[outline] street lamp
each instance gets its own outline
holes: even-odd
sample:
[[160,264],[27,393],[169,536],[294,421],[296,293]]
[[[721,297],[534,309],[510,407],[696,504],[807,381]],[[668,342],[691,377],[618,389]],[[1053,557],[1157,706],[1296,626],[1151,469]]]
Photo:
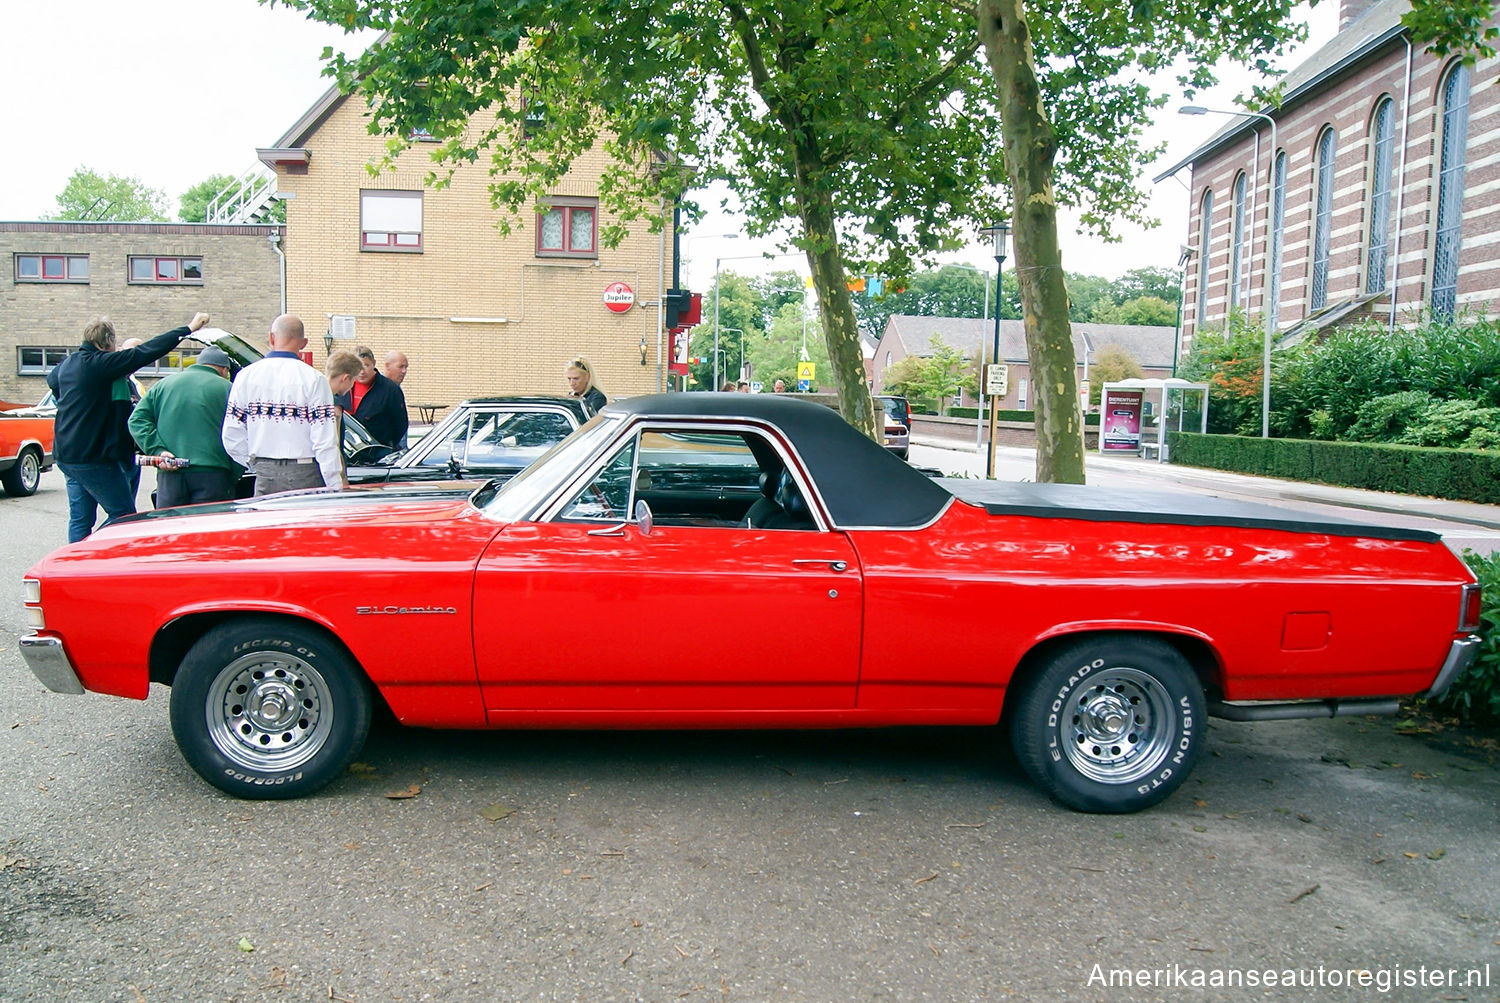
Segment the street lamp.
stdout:
[[[1263,303],[1264,314],[1262,400],[1263,415],[1262,428],[1262,438],[1269,438],[1270,385],[1271,377],[1271,344],[1274,333],[1275,313],[1270,309],[1269,254],[1273,236],[1270,231],[1272,214],[1268,211],[1266,227],[1266,252],[1268,256]],[[1239,110],[1214,109],[1193,105],[1186,105],[1178,109],[1180,114],[1198,116],[1209,114],[1218,114],[1244,118],[1258,118],[1269,124],[1271,153],[1273,164],[1277,147],[1275,119],[1263,113]],[[1251,220],[1255,218],[1254,198],[1259,179],[1259,144],[1257,135],[1254,170],[1257,183],[1252,188]],[[1198,295],[1203,296],[1205,291],[1199,290]]]
[[708,389],[713,390],[718,389],[717,383],[718,375],[717,368],[719,356],[720,310],[720,296],[719,279],[721,262],[727,260],[750,260],[794,256],[790,254],[749,254],[715,257],[714,276],[714,343],[715,385]]
[[[991,238],[993,243],[993,255],[997,266],[995,299],[993,348],[991,365],[999,365],[1000,304],[1001,296],[1001,274],[1003,263],[1006,259],[1006,245],[1011,229],[1007,223],[998,223],[982,229],[981,233]],[[989,399],[990,408],[989,429],[989,442],[986,479],[994,479],[998,404],[989,380],[985,379],[985,394]]]

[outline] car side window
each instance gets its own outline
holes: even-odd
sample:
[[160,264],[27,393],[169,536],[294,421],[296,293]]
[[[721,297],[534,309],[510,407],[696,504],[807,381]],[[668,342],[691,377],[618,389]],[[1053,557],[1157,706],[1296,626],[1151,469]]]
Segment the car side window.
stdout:
[[631,481],[637,440],[633,437],[614,454],[584,488],[575,495],[558,515],[558,519],[565,521],[621,520],[629,517],[631,500]]

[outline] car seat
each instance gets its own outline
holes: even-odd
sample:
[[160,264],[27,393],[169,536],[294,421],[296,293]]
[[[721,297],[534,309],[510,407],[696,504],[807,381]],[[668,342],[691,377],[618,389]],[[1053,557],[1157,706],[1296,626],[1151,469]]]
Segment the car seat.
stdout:
[[775,499],[780,480],[776,473],[771,471],[761,471],[759,475],[759,485],[761,497],[756,499],[740,524],[748,528],[767,528],[768,521],[783,516],[784,512]]

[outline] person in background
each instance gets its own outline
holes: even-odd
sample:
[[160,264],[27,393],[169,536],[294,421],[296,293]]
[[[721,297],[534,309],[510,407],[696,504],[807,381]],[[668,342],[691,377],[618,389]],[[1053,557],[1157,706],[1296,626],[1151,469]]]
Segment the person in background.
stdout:
[[720,388],[720,392],[735,392],[736,386],[734,382],[726,379]]
[[750,385],[748,381],[744,380],[740,380],[737,385],[737,392],[744,393],[750,393]]
[[351,389],[343,394],[336,394],[335,402],[347,412],[356,416],[374,438],[386,445],[394,447],[405,437],[408,429],[408,414],[404,395],[399,385],[378,371],[373,350],[367,346],[359,346],[355,351],[363,366]]
[[156,383],[144,395],[130,416],[128,429],[143,453],[188,460],[189,466],[183,469],[157,468],[156,508],[166,508],[194,503],[231,500],[243,469],[230,458],[222,445],[222,431],[230,389],[230,357],[221,350],[210,346],[201,352],[193,365]]
[[607,404],[607,398],[597,384],[591,367],[587,360],[581,357],[576,357],[566,367],[565,374],[570,390],[570,397],[581,398],[586,416],[591,417]]
[[271,353],[241,370],[230,389],[221,442],[232,460],[256,473],[256,497],[279,491],[324,486],[347,488],[344,476],[336,407],[328,378],[303,362],[298,354],[307,344],[303,323],[296,316],[284,314],[273,320],[270,330]]
[[332,353],[325,362],[325,374],[336,403],[341,397],[346,397],[351,391],[364,366],[364,361],[352,351],[340,350]]
[[781,379],[775,379],[773,386],[773,392],[778,394],[786,392],[786,387],[785,382]]
[[69,508],[69,543],[85,539],[93,530],[99,506],[105,509],[106,523],[135,512],[132,486],[120,459],[123,454],[133,466],[134,444],[125,421],[121,420],[113,393],[114,383],[169,353],[179,342],[208,323],[209,315],[199,312],[188,324],[157,336],[131,349],[116,349],[116,329],[108,319],[96,319],[85,326],[83,343],[47,374],[47,382],[57,399],[54,458],[65,476]]
[[[399,351],[393,350],[387,353],[384,364],[385,376],[399,387],[403,382],[408,370],[409,363],[406,355]],[[400,440],[397,444],[397,449],[404,450],[408,448],[408,433],[403,433]]]
[[403,383],[409,365],[407,357],[400,351],[392,350],[385,356],[384,367],[386,377],[398,385]]

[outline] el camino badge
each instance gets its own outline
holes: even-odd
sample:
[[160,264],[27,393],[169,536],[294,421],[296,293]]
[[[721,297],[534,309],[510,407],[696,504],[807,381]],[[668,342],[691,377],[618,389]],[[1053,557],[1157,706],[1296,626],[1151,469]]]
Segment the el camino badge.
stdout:
[[395,606],[356,606],[356,615],[395,615],[418,614],[439,614],[456,615],[457,611],[455,607],[429,606],[417,606],[413,607]]

